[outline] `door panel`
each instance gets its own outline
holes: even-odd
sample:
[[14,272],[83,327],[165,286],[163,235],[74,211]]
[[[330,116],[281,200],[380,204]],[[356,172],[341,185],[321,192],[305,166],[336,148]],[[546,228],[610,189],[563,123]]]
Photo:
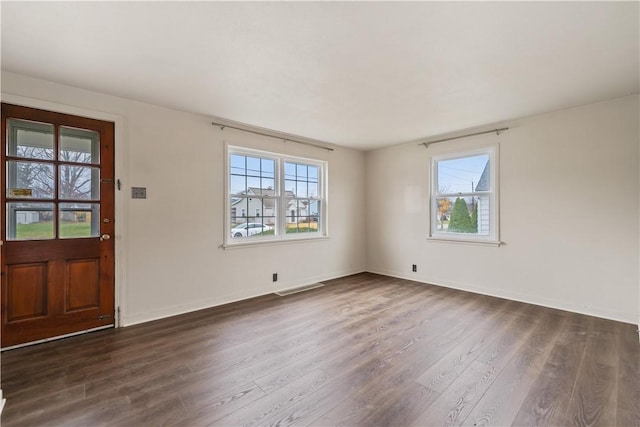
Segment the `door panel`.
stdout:
[[9,346],[114,324],[114,239],[114,182],[113,123],[2,103],[2,171],[0,175],[3,207],[2,212],[2,347]]
[[67,261],[66,286],[66,313],[73,311],[99,308],[99,271],[99,258],[93,259],[71,260]]
[[8,322],[12,322],[42,317],[47,313],[47,263],[33,263],[31,264],[21,264],[9,266],[7,273],[7,282],[8,286],[7,299],[8,312],[7,317]]

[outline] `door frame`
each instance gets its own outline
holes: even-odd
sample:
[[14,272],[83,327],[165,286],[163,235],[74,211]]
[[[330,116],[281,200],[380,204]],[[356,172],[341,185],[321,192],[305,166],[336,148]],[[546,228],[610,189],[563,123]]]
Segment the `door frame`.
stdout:
[[[125,155],[126,145],[123,140],[124,131],[124,116],[112,113],[37,99],[0,92],[0,98],[1,102],[66,114],[80,116],[100,120],[114,122],[114,148],[115,152],[114,165],[114,179],[121,182],[121,189],[115,188],[114,201],[115,221],[114,252],[115,273],[114,282],[115,309],[114,328],[122,327],[121,317],[126,314],[126,303],[123,286],[126,269],[125,261],[128,254],[128,247],[126,239],[127,219],[125,214],[128,203],[124,183],[128,182],[127,170],[125,166]],[[3,348],[2,350],[33,344],[28,342],[27,344]],[[60,337],[55,337],[37,341],[42,342],[55,339]],[[4,242],[0,241],[0,245]]]

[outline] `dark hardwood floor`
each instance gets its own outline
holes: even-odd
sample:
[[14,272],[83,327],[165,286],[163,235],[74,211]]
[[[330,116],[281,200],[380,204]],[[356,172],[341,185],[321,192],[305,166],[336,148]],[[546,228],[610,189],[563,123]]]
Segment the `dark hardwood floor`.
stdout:
[[324,287],[285,297],[267,296],[131,327],[103,331],[2,353],[2,389],[8,401],[2,416],[2,427],[50,425],[78,426],[213,425],[347,425],[379,426],[510,425],[577,425],[640,426],[640,346],[635,326],[531,305],[371,274],[361,274],[327,282]]

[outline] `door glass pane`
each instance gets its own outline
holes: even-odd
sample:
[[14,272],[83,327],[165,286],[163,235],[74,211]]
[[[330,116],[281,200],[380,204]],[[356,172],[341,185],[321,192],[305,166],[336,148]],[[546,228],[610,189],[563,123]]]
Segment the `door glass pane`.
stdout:
[[95,204],[61,203],[59,209],[58,225],[60,238],[70,238],[97,237],[99,234],[99,204]]
[[61,165],[59,171],[59,198],[70,200],[99,200],[99,168],[82,166],[65,165]]
[[7,240],[32,240],[53,239],[55,234],[53,216],[54,218],[53,210],[54,206],[53,203],[7,203]]
[[100,141],[98,132],[88,130],[65,127],[60,127],[59,156],[59,160],[63,161],[81,163],[91,163],[95,164],[99,163],[99,147]]
[[34,122],[22,120],[10,119],[8,122],[8,135],[7,154],[10,156],[44,160],[53,160],[54,154],[54,126],[50,124]]
[[19,161],[7,161],[7,198],[33,198],[52,199],[54,196],[54,169],[52,164],[47,163]]

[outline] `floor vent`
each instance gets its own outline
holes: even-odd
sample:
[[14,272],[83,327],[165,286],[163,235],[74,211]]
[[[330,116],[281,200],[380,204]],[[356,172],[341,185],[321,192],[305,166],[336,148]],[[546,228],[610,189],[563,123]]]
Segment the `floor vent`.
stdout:
[[305,291],[317,288],[322,287],[325,285],[321,283],[312,283],[314,284],[310,284],[298,287],[292,288],[287,289],[275,292],[276,295],[281,296],[285,296]]

